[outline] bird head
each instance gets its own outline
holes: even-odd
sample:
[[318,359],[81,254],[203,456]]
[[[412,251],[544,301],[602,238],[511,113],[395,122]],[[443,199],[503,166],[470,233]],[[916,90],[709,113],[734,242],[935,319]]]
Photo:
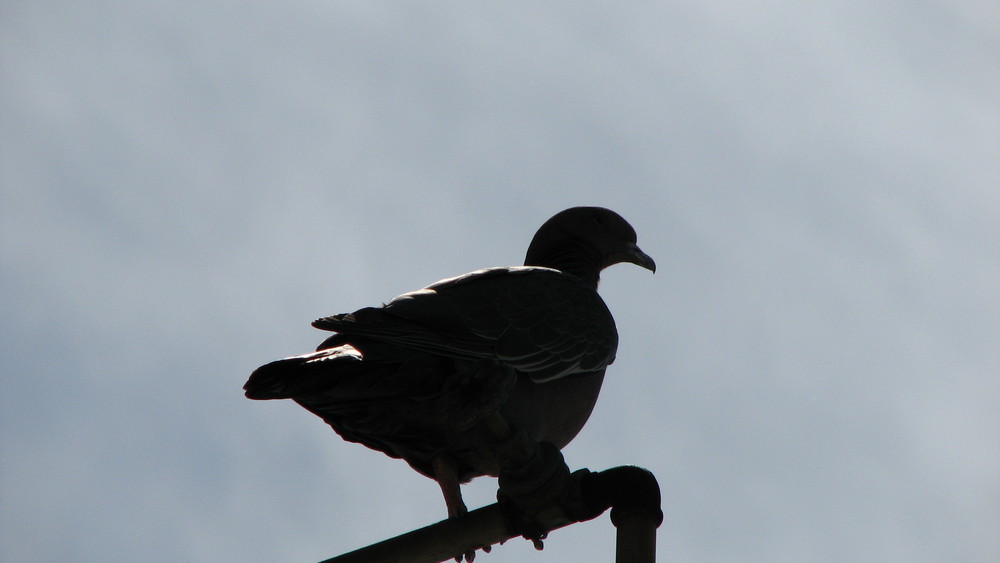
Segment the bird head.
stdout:
[[636,233],[633,227],[616,212],[600,207],[574,207],[556,214],[540,227],[529,246],[524,265],[551,267],[591,280],[596,284],[601,270],[615,264],[625,262],[632,263],[654,272],[656,267],[653,259],[638,247]]

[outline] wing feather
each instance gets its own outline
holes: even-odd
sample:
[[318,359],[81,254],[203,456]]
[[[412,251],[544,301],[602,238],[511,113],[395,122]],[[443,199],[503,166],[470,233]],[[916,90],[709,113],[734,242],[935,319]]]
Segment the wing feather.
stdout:
[[613,318],[599,295],[575,277],[549,268],[511,267],[486,269],[441,281],[421,290],[401,295],[382,307],[361,309],[352,313],[319,319],[312,324],[318,328],[380,340],[439,355],[461,359],[497,359],[537,381],[545,381],[580,372],[598,371],[613,361],[617,346],[617,333]]

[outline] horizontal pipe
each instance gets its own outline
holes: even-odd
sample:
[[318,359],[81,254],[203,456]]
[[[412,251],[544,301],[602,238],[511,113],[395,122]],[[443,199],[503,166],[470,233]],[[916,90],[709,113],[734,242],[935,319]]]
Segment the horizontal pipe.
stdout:
[[[321,562],[324,563],[438,563],[450,560],[461,554],[505,541],[520,535],[508,531],[499,502],[471,511],[458,518],[448,519]],[[548,510],[539,515],[539,524],[551,530],[573,523],[558,511]]]
[[[551,500],[543,505],[528,503],[532,507],[526,521],[512,524],[514,528],[527,525],[538,531],[551,531],[573,523],[595,518],[611,507],[611,519],[617,529],[616,562],[621,563],[652,563],[655,559],[655,531],[662,521],[659,486],[651,473],[638,467],[622,466],[594,473],[584,469],[572,474],[567,482],[561,482],[561,494],[552,496],[541,494],[521,498],[521,502],[547,498]],[[321,562],[326,563],[440,563],[521,535],[521,531],[512,531],[508,526],[508,517],[519,518],[510,512],[517,509],[509,504],[502,508],[499,502],[467,513],[460,517],[448,519]],[[501,478],[500,494],[504,495],[504,479]],[[537,535],[529,532],[529,537]]]

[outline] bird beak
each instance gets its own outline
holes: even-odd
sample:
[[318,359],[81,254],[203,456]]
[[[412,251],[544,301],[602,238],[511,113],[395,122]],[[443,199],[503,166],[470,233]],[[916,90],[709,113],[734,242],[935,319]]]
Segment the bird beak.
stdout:
[[650,271],[655,273],[656,269],[656,264],[652,257],[643,252],[634,242],[631,245],[622,257],[623,261],[635,264]]

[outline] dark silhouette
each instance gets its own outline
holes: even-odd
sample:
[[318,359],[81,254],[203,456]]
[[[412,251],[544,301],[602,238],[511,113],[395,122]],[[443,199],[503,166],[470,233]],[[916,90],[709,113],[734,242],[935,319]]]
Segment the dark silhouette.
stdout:
[[292,399],[330,424],[343,438],[407,461],[417,471],[439,482],[451,518],[466,512],[459,485],[481,475],[497,476],[511,454],[503,438],[516,434],[519,444],[548,442],[560,450],[575,437],[593,411],[607,366],[614,361],[618,339],[614,319],[596,290],[602,268],[626,261],[655,272],[655,262],[637,247],[635,230],[615,212],[597,207],[576,207],[557,213],[537,231],[528,249],[524,266],[488,268],[438,282],[426,288],[401,295],[385,305],[318,319],[312,326],[335,332],[312,353],[279,360],[257,368],[244,387],[250,399]]

